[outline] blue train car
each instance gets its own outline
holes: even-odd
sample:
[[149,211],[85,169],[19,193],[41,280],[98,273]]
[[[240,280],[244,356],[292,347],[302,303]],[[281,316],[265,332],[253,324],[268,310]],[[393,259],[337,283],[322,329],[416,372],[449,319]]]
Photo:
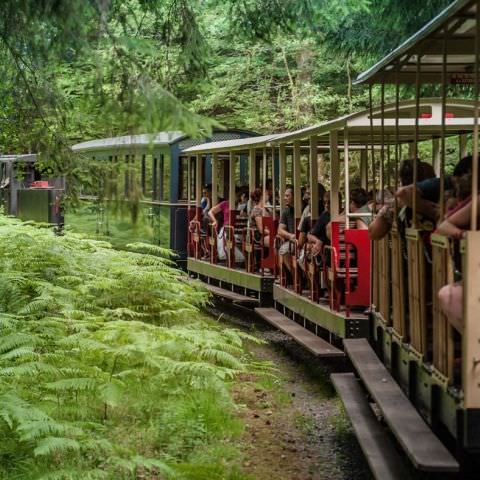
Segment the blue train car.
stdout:
[[[197,144],[213,141],[239,139],[256,136],[254,132],[238,129],[227,130],[214,130],[210,138],[193,139],[178,131],[150,134],[132,135],[86,141],[72,146],[73,151],[82,161],[111,165],[111,171],[116,173],[115,190],[107,199],[103,194],[90,188],[83,191],[81,197],[83,205],[75,211],[67,212],[66,225],[75,230],[110,240],[117,247],[133,241],[149,242],[168,247],[177,252],[180,263],[186,258],[187,240],[187,222],[188,158],[182,154],[184,150]],[[205,159],[205,184],[211,183],[211,171],[210,162]],[[136,225],[134,225],[128,213],[129,208],[135,209]],[[241,164],[240,175],[246,176],[246,165]]]

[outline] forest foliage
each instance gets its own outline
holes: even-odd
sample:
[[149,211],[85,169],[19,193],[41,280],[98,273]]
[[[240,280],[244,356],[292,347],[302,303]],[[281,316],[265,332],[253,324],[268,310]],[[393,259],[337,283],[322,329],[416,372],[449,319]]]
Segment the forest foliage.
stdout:
[[108,243],[79,238],[71,233],[58,238],[51,231],[2,217],[0,221],[0,427],[2,442],[0,449],[0,479],[130,479],[149,474],[147,478],[182,479],[241,479],[234,465],[238,455],[232,442],[241,431],[229,390],[232,379],[247,368],[241,343],[247,335],[231,329],[222,328],[203,318],[198,309],[208,300],[200,286],[180,281],[181,273],[172,266],[168,251],[152,245],[131,244],[128,251],[114,251]]
[[0,65],[1,79],[0,150],[7,153],[40,152],[52,167],[68,175],[72,186],[78,173],[68,147],[79,140],[132,133],[179,129],[196,136],[207,133],[215,123],[262,132],[290,129],[363,108],[367,103],[364,87],[352,87],[352,81],[358,73],[397,45],[442,9],[449,0],[284,0],[90,0],[4,0],[0,22]]

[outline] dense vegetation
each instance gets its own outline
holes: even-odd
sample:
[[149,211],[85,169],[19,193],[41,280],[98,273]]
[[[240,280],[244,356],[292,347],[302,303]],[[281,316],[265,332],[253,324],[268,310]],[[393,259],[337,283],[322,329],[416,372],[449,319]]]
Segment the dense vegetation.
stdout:
[[69,0],[7,0],[2,3],[0,25],[1,119],[0,150],[10,152],[39,151],[49,155],[50,162],[73,178],[80,173],[71,162],[67,147],[78,140],[142,131],[179,130],[192,134],[208,131],[212,124],[206,116],[231,126],[251,128],[262,132],[296,127],[365,106],[364,88],[352,88],[351,82],[359,72],[393,48],[448,4],[449,0],[318,0],[288,0],[281,2],[269,0],[121,0],[99,1]]
[[112,250],[107,243],[80,239],[71,235],[56,238],[51,231],[0,218],[0,427],[2,442],[0,449],[0,478],[17,479],[115,479],[140,478],[142,472],[150,478],[201,479],[241,478],[232,465],[237,456],[230,440],[242,430],[235,418],[228,385],[236,373],[246,369],[242,354],[242,333],[213,325],[202,318],[198,308],[207,301],[206,294],[192,285],[178,281],[180,272],[173,268],[164,250],[153,246],[130,245],[130,252]]

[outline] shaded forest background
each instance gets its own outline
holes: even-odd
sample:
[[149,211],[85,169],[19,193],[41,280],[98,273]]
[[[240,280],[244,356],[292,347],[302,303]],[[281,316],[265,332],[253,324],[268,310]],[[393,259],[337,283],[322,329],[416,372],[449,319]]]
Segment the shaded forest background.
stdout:
[[451,1],[445,0],[11,0],[4,0],[0,26],[0,153],[43,152],[54,170],[75,175],[68,146],[80,140],[131,133],[177,130],[200,136],[216,124],[265,132],[292,129],[366,107],[367,94],[365,87],[352,87],[352,80],[442,10]]

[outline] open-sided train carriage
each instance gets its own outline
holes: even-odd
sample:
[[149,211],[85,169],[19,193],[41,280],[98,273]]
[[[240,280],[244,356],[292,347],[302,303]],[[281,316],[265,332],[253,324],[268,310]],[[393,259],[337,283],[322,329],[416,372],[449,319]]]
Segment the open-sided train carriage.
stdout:
[[[237,129],[214,130],[210,138],[204,139],[193,139],[180,132],[161,132],[157,134],[143,134],[91,140],[73,145],[72,149],[80,159],[110,162],[116,177],[114,194],[99,200],[99,192],[86,190],[81,193],[85,205],[80,211],[67,215],[67,223],[78,223],[76,230],[99,235],[114,242],[122,241],[129,242],[139,241],[155,243],[173,249],[178,255],[179,264],[184,265],[186,257],[187,235],[187,166],[181,151],[194,145],[206,142],[250,137],[257,135],[249,131]],[[108,203],[114,203],[117,199],[127,204],[138,204],[138,226],[133,224],[128,214],[123,216],[114,213],[118,208],[108,208]],[[211,173],[209,163],[205,169],[205,183],[211,183]]]
[[[450,5],[446,10],[396,50],[358,78],[357,83],[379,84],[382,102],[390,88],[397,100],[393,112],[383,108],[379,120],[383,128],[380,144],[387,145],[393,141],[394,166],[402,159],[399,153],[400,87],[407,84],[414,86],[414,128],[412,133],[413,185],[417,185],[418,163],[424,150],[422,133],[430,120],[423,110],[422,91],[437,88],[441,97],[439,114],[440,126],[433,131],[435,167],[439,180],[438,220],[449,218],[446,204],[448,142],[446,138],[455,128],[464,129],[459,148],[459,157],[472,152],[472,171],[468,180],[468,195],[462,209],[470,209],[469,221],[463,226],[462,240],[430,231],[420,217],[423,195],[412,193],[411,223],[403,234],[399,227],[398,204],[394,203],[393,228],[383,240],[373,242],[372,308],[373,336],[370,344],[365,340],[345,340],[345,349],[355,368],[359,382],[353,374],[333,375],[333,380],[351,417],[360,442],[376,478],[407,478],[396,449],[373,417],[363,392],[363,387],[375,402],[386,424],[416,469],[434,472],[455,472],[462,468],[462,478],[478,478],[478,467],[472,467],[480,447],[480,295],[480,233],[478,229],[478,117],[480,32],[480,1],[460,0]],[[456,301],[463,312],[460,329],[451,323],[440,306],[439,290],[455,281],[464,299],[451,297],[447,307]],[[471,122],[456,113],[447,98],[454,94],[474,98],[470,102]],[[379,189],[392,185],[392,180],[380,175]],[[384,171],[385,163],[383,157],[378,173]],[[393,186],[398,187],[398,175],[394,175]],[[393,131],[387,132],[387,124],[393,125]]]
[[[412,155],[414,145],[416,101],[405,101],[346,116],[297,131],[248,139],[212,143],[189,148],[183,153],[189,156],[191,193],[188,271],[208,282],[213,292],[237,303],[259,304],[257,311],[266,320],[290,334],[319,356],[341,355],[342,339],[368,337],[371,326],[368,313],[371,303],[371,261],[368,231],[352,228],[355,219],[361,215],[349,211],[349,202],[345,202],[345,214],[348,221],[332,221],[332,244],[324,250],[321,266],[297,248],[298,240],[291,242],[292,265],[294,270],[292,285],[287,285],[277,267],[274,239],[280,211],[284,208],[283,192],[288,183],[294,188],[294,213],[297,225],[302,214],[301,185],[310,184],[312,226],[319,213],[317,184],[320,180],[330,187],[330,213],[334,220],[343,210],[340,193],[347,199],[354,182],[378,197],[377,185],[389,183],[394,187],[395,156],[393,151],[398,142],[397,158],[407,158]],[[236,164],[248,156],[249,181],[248,192],[260,187],[280,190],[280,197],[273,196],[271,208],[277,215],[268,214],[262,219],[269,225],[269,248],[265,249],[261,238],[255,242],[252,230],[237,218],[235,193],[240,184]],[[221,197],[229,199],[232,222],[223,233],[225,254],[222,261],[218,254],[218,232],[202,224],[200,211],[201,187],[204,183],[202,168],[206,161],[212,163],[213,200]],[[442,126],[442,101],[437,99],[421,99],[420,108],[422,117],[418,132],[418,140],[431,142],[432,161],[438,171],[438,136]],[[448,100],[446,136],[458,136],[464,142],[464,133],[472,130],[474,103],[464,100]],[[376,306],[386,308],[386,290],[374,290]],[[328,290],[325,298],[318,295],[323,286]],[[241,261],[235,258],[235,249],[242,251]],[[299,269],[300,260],[305,262],[304,274]],[[375,267],[375,275],[387,273]],[[356,178],[352,180],[349,175],[355,168]],[[381,163],[386,168],[377,171]],[[297,324],[305,328],[299,330]]]

